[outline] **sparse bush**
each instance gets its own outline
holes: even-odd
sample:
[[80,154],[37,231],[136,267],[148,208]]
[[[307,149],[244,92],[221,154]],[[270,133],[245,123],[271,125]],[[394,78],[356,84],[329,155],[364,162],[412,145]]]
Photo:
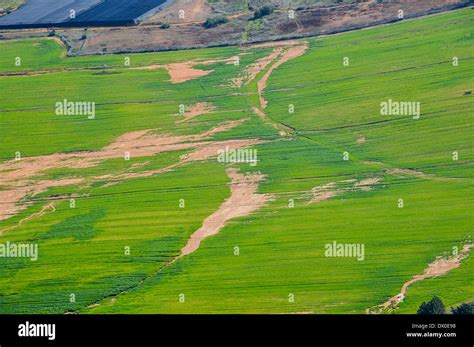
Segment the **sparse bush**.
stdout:
[[167,29],[171,26],[167,23],[163,23],[160,25],[160,29]]
[[207,19],[203,26],[207,29],[211,28],[216,27],[219,25],[224,24],[228,22],[228,20],[226,17],[222,16],[218,16],[216,17],[211,17]]
[[87,28],[85,28],[83,33],[80,39],[81,40],[86,40],[87,38]]
[[269,15],[273,12],[273,8],[270,6],[263,6],[255,11],[253,19],[258,19]]
[[440,299],[436,296],[434,296],[432,300],[427,303],[423,302],[420,306],[417,312],[417,314],[445,314],[446,310],[444,305]]
[[452,314],[459,315],[473,315],[474,313],[474,302],[472,303],[464,303],[461,305],[455,308],[452,308]]

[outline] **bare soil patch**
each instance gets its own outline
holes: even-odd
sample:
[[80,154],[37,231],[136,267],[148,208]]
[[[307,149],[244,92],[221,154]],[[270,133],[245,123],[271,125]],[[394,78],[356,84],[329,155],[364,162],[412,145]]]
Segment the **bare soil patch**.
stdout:
[[263,92],[267,85],[268,79],[275,69],[279,68],[283,64],[291,60],[303,55],[306,51],[308,47],[307,43],[303,43],[302,45],[294,46],[290,46],[272,66],[268,70],[265,74],[258,82],[258,91],[261,109],[265,109],[267,105],[267,101],[263,98]]
[[231,180],[231,196],[220,206],[218,210],[204,220],[203,225],[196,231],[192,234],[186,245],[181,251],[180,257],[188,255],[197,250],[204,239],[216,234],[223,228],[226,222],[232,219],[248,215],[254,212],[262,207],[270,200],[271,196],[266,194],[257,194],[258,183],[264,179],[264,176],[260,174],[245,175],[238,173],[236,169],[231,168],[226,171]]
[[131,68],[137,70],[147,70],[166,69],[170,76],[170,83],[182,83],[194,79],[205,76],[214,71],[215,70],[203,70],[194,68],[194,63],[190,62],[185,62],[181,63],[176,63],[164,65],[148,65],[150,66]]
[[[16,214],[23,209],[29,206],[28,197],[32,197],[51,188],[78,184],[82,183],[87,184],[82,177],[76,177],[57,180],[41,179],[41,174],[48,170],[62,168],[86,168],[96,166],[105,160],[117,158],[124,158],[126,153],[133,157],[146,157],[155,155],[165,151],[172,151],[190,149],[196,149],[191,154],[181,157],[179,165],[196,160],[204,160],[217,155],[217,150],[227,147],[235,149],[249,146],[265,142],[258,140],[251,139],[220,141],[211,141],[213,135],[230,130],[242,124],[246,119],[233,121],[227,121],[201,134],[176,136],[163,134],[155,134],[156,129],[141,130],[128,133],[120,136],[112,143],[98,151],[84,152],[63,153],[23,158],[19,160],[13,160],[0,164],[1,179],[0,202],[1,200],[0,220],[6,219]],[[164,170],[156,170],[149,173],[138,173],[107,175],[95,178],[97,180],[108,178],[117,180],[138,177],[164,172]]]
[[55,180],[44,180],[40,181],[23,179],[24,180],[10,181],[3,180],[1,182],[3,190],[0,190],[0,198],[1,204],[0,217],[0,221],[12,217],[31,204],[27,201],[22,201],[28,196],[34,196],[47,190],[54,187],[59,187],[80,184],[82,179],[69,178],[71,179]]
[[311,199],[307,204],[318,203],[351,191],[370,191],[374,189],[376,184],[382,180],[382,177],[374,177],[361,180],[349,179],[336,182],[332,182],[321,185],[312,189],[311,194]]
[[383,171],[386,173],[392,175],[398,175],[396,176],[403,175],[407,175],[414,176],[422,178],[429,178],[433,176],[414,170],[410,169],[400,169],[396,168],[394,169],[390,169]]
[[208,65],[215,64],[221,62],[232,63],[239,57],[235,56],[230,58],[223,59],[203,60],[195,60],[169,64],[163,65],[152,65],[130,68],[133,70],[147,70],[166,69],[166,70],[170,76],[170,83],[181,83],[198,78],[203,77],[215,71],[213,69],[205,70],[194,67],[197,65]]
[[[169,267],[183,257],[195,252],[200,246],[204,239],[217,234],[225,225],[229,221],[236,218],[250,215],[267,204],[273,197],[272,195],[257,193],[258,189],[258,184],[265,179],[265,176],[259,173],[241,174],[234,168],[229,168],[226,172],[231,180],[230,185],[231,195],[218,209],[218,210],[205,219],[202,226],[191,235],[187,243],[182,249],[179,255],[164,264],[151,275],[146,278],[139,281],[134,287],[138,287],[148,279],[157,275],[163,270]],[[127,291],[124,290],[112,297],[110,303],[115,304],[117,296],[119,296]],[[101,305],[98,301],[87,306],[90,308]]]
[[4,229],[0,230],[0,236],[4,235],[6,232],[10,230],[18,227],[22,225],[26,222],[37,217],[44,215],[48,210],[55,211],[55,202],[53,201],[42,207],[40,211],[32,214],[20,220],[17,224]]
[[176,123],[180,123],[188,121],[198,116],[199,116],[210,113],[215,110],[215,106],[210,103],[204,102],[200,102],[193,105],[186,106],[185,113],[181,115],[185,117],[184,118]]
[[205,76],[214,71],[215,70],[203,70],[195,68],[192,63],[177,63],[175,64],[169,64],[165,67],[170,75],[172,83],[182,83],[194,79]]
[[272,53],[265,57],[261,58],[255,62],[246,67],[246,68],[240,77],[235,78],[231,80],[231,87],[239,88],[250,83],[251,81],[255,79],[257,75],[261,72],[282,53],[282,48],[275,48]]
[[361,145],[365,143],[367,140],[365,136],[361,135],[357,138],[356,144],[357,142],[357,145]]
[[462,260],[468,257],[471,250],[474,245],[472,244],[463,245],[463,248],[458,255],[454,255],[450,257],[438,257],[424,270],[423,274],[416,275],[411,279],[403,284],[399,294],[392,297],[384,303],[377,307],[378,311],[371,309],[366,310],[367,313],[379,313],[387,311],[387,310],[391,312],[398,307],[400,303],[402,303],[407,294],[409,286],[417,282],[430,278],[442,276],[448,273],[452,270],[461,266]]
[[[175,0],[174,2],[162,10],[146,20],[144,24],[151,24],[164,23],[182,25],[204,22],[206,19],[212,12],[211,6],[204,0]],[[180,10],[184,10],[184,18],[179,18]]]
[[[83,29],[59,29],[55,32],[66,41],[70,54],[75,55],[173,50],[242,44],[242,33],[248,30],[253,43],[312,36],[326,35],[365,28],[397,21],[398,10],[402,8],[407,19],[457,8],[468,5],[470,0],[425,0],[421,1],[403,0],[377,3],[373,1],[362,3],[338,3],[331,1],[308,3],[303,6],[298,6],[295,19],[288,18],[288,2],[275,1],[277,9],[273,14],[265,18],[265,28],[248,29],[248,22],[252,15],[251,11],[242,12],[242,8],[234,8],[231,2],[208,3],[204,1],[188,0],[177,0],[172,5],[159,12],[143,25],[130,27],[89,28],[87,41],[82,39]],[[4,32],[3,37],[10,38],[48,36],[48,30],[38,29],[36,30],[14,31]],[[206,29],[201,25],[207,18],[214,15],[222,15],[230,19],[229,23],[210,29]],[[160,27],[161,23],[168,23],[171,27],[165,30]],[[185,10],[185,18],[179,18],[179,10]]]

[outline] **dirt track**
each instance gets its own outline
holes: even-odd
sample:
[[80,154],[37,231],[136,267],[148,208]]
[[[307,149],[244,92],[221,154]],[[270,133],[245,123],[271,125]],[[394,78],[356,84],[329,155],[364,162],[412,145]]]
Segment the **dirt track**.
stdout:
[[[24,158],[20,160],[13,160],[0,164],[0,170],[2,174],[0,196],[1,205],[0,214],[0,220],[8,219],[29,206],[30,202],[24,199],[28,196],[34,196],[51,188],[55,187],[84,184],[85,180],[81,177],[77,177],[58,180],[38,179],[45,171],[60,168],[86,168],[96,166],[106,160],[117,158],[123,158],[127,152],[133,157],[146,157],[155,155],[165,151],[173,151],[189,149],[195,149],[190,154],[183,156],[177,164],[181,165],[194,161],[205,160],[217,155],[218,150],[225,148],[234,149],[242,148],[265,142],[260,140],[250,139],[219,141],[210,141],[213,135],[230,130],[242,124],[244,120],[225,122],[204,133],[193,135],[177,136],[152,134],[156,129],[143,130],[127,133],[117,138],[114,142],[100,150],[89,152],[63,153]],[[162,172],[162,170],[132,174],[119,174],[96,177],[88,180],[99,180],[107,178],[116,182],[120,180],[148,176]]]
[[383,177],[371,177],[373,178],[368,178],[357,181],[356,179],[349,179],[337,182],[333,182],[327,183],[317,187],[314,187],[311,192],[312,196],[308,204],[318,203],[340,195],[347,192],[354,191],[370,191],[374,189],[377,183],[381,181]]
[[202,241],[206,238],[216,234],[223,228],[226,222],[232,219],[248,215],[264,206],[271,197],[270,195],[262,194],[257,194],[258,183],[264,179],[264,176],[259,174],[245,175],[238,173],[236,169],[228,169],[227,173],[231,180],[231,195],[214,213],[205,219],[202,226],[192,234],[186,245],[181,252],[180,257],[188,255],[198,249]]
[[[427,279],[445,275],[452,270],[459,267],[464,259],[468,257],[470,252],[474,245],[472,244],[463,245],[463,248],[458,255],[454,255],[450,257],[439,257],[433,262],[429,264],[422,274],[413,276],[413,278],[403,284],[399,294],[396,295],[377,307],[382,311],[388,310],[391,312],[398,307],[399,304],[403,301],[407,294],[408,288],[415,283]],[[378,313],[368,308],[365,313]]]
[[291,60],[303,55],[306,51],[309,46],[305,43],[300,44],[302,45],[291,46],[281,54],[281,56],[268,70],[265,74],[258,82],[258,92],[260,103],[261,108],[265,109],[267,105],[267,101],[263,98],[263,92],[267,85],[268,80],[273,71],[285,63]]
[[[205,219],[202,226],[191,235],[187,243],[182,249],[180,254],[157,269],[153,274],[137,283],[133,288],[139,287],[147,280],[157,275],[162,271],[175,263],[182,258],[194,252],[200,247],[201,243],[204,239],[217,234],[225,225],[230,220],[240,217],[247,216],[261,208],[274,197],[268,194],[261,194],[257,193],[258,185],[265,177],[258,173],[254,173],[245,175],[240,173],[234,168],[229,168],[226,172],[231,180],[230,185],[231,195],[215,212]],[[125,293],[128,290],[123,290],[111,298],[110,303],[114,304],[118,296]],[[101,300],[86,306],[89,308],[100,306]]]
[[[161,29],[159,24],[128,27],[102,28],[89,28],[86,41],[82,39],[83,30],[71,29],[59,29],[55,32],[64,39],[71,48],[69,53],[74,55],[172,50],[243,44],[242,33],[248,30],[252,42],[263,42],[282,39],[333,34],[398,21],[398,10],[403,7],[405,19],[417,17],[468,5],[469,0],[423,0],[419,1],[401,0],[395,2],[347,4],[338,4],[331,6],[314,5],[303,7],[296,12],[296,19],[289,19],[286,9],[280,8],[265,19],[265,29],[246,29],[253,13],[244,14],[234,17],[235,13],[228,13],[229,23],[207,30],[201,25],[213,12],[210,6],[188,0],[180,0],[181,5],[167,8],[150,22],[171,24],[169,29]],[[40,35],[47,36],[47,31],[1,32],[4,38],[32,37]],[[184,9],[186,14],[184,20],[178,17],[178,9]],[[200,5],[196,11],[196,4]]]

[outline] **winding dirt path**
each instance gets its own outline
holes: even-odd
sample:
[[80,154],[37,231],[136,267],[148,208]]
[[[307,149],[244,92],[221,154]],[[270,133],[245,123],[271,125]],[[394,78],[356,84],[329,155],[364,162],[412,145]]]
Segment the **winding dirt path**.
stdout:
[[231,195],[218,209],[204,220],[203,225],[192,234],[188,240],[186,245],[182,248],[180,254],[164,264],[151,275],[141,280],[137,283],[115,295],[107,297],[87,306],[87,308],[99,307],[101,302],[109,298],[111,299],[110,303],[114,304],[119,296],[134,288],[136,288],[143,284],[146,280],[153,277],[182,258],[196,251],[200,246],[203,240],[218,233],[225,225],[230,220],[249,215],[266,205],[273,197],[273,195],[257,193],[260,182],[266,178],[261,174],[249,174],[245,175],[240,173],[234,168],[230,168],[225,171],[231,180],[230,185]]
[[233,86],[240,88],[242,85],[247,84],[251,81],[270,64],[273,63],[260,80],[257,81],[257,89],[259,100],[259,107],[253,107],[252,110],[259,118],[276,129],[280,136],[289,136],[295,131],[292,128],[283,124],[273,120],[265,114],[264,110],[267,106],[268,102],[263,98],[263,93],[267,86],[268,80],[271,75],[278,67],[291,60],[303,55],[306,51],[308,47],[307,42],[288,41],[288,42],[265,43],[257,45],[249,46],[249,48],[257,48],[274,47],[274,48],[271,54],[258,60],[247,68],[243,76],[235,78],[231,81]]
[[22,225],[26,222],[36,217],[39,217],[47,213],[47,210],[51,210],[52,212],[56,211],[55,206],[55,202],[51,202],[42,207],[42,209],[38,212],[34,213],[22,219],[16,224],[4,229],[0,230],[0,236],[1,236],[6,232],[10,230],[18,227]]
[[452,270],[461,266],[462,260],[468,257],[470,252],[474,245],[472,244],[466,244],[459,254],[447,258],[445,257],[439,257],[433,262],[429,264],[422,274],[416,275],[411,279],[404,283],[399,293],[377,307],[378,311],[375,311],[370,308],[366,310],[366,314],[377,313],[381,313],[387,311],[391,312],[397,308],[403,301],[407,294],[408,288],[413,284],[420,281],[445,275]]
[[[32,197],[53,187],[76,185],[85,181],[83,177],[77,177],[58,180],[41,179],[41,175],[52,169],[65,168],[76,169],[94,167],[106,160],[118,158],[124,158],[125,153],[129,153],[131,157],[148,157],[167,151],[194,149],[194,152],[180,158],[180,164],[186,163],[197,160],[204,160],[217,155],[218,150],[225,148],[236,149],[266,142],[262,140],[250,139],[219,141],[210,141],[211,137],[216,134],[228,131],[244,123],[247,119],[233,121],[227,121],[201,134],[175,136],[163,134],[154,134],[155,129],[135,131],[120,136],[112,143],[100,150],[87,152],[61,153],[23,158],[19,160],[13,160],[0,164],[0,221],[11,217],[30,205],[26,200],[28,196]],[[109,178],[118,180],[136,177],[145,177],[138,173],[123,176],[110,174]],[[150,174],[159,173],[163,170],[154,170]],[[100,179],[106,176],[94,178]]]
[[376,184],[382,180],[382,177],[373,177],[360,180],[353,179],[349,179],[341,181],[327,183],[313,188],[311,192],[312,193],[312,197],[308,204],[317,203],[321,202],[340,195],[347,192],[354,191],[370,191],[374,189]]
[[266,123],[278,130],[280,136],[290,136],[293,131],[293,129],[283,124],[277,122],[268,117],[262,110],[257,107],[253,107],[252,110],[258,117]]
[[264,179],[264,175],[256,174],[246,176],[237,172],[237,169],[231,168],[226,171],[231,180],[231,196],[220,206],[218,210],[204,220],[203,225],[196,231],[192,234],[186,245],[182,250],[179,258],[190,254],[197,250],[203,240],[218,233],[224,226],[226,222],[232,219],[248,215],[259,209],[267,203],[271,197],[270,195],[257,193],[258,187],[258,183]]
[[260,107],[264,110],[267,106],[268,102],[264,99],[263,94],[264,90],[266,89],[268,80],[274,70],[275,70],[282,65],[287,62],[301,56],[305,54],[305,53],[308,48],[308,43],[304,43],[294,46],[290,46],[272,66],[268,70],[265,74],[258,82],[258,92],[260,103]]
[[275,47],[270,54],[261,58],[247,66],[239,77],[231,79],[231,87],[237,88],[241,88],[243,85],[247,85],[256,78],[259,73],[261,72],[270,64],[282,53],[283,49],[282,47]]

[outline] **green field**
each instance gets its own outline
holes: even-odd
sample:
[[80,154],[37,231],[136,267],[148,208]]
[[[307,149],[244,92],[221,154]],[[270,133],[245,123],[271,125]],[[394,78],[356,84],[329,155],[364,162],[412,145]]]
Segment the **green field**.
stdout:
[[[242,75],[249,66],[272,53],[273,47],[229,47],[175,52],[79,57],[66,57],[65,48],[53,39],[0,41],[0,192],[13,188],[3,178],[18,151],[23,161],[43,155],[44,160],[60,153],[83,155],[104,149],[120,136],[134,131],[152,129],[155,135],[188,136],[205,133],[224,123],[246,119],[239,126],[209,135],[204,142],[253,139],[268,141],[254,147],[258,152],[259,164],[222,164],[214,158],[190,162],[150,176],[119,179],[112,186],[106,175],[138,174],[170,167],[193,149],[166,150],[151,156],[107,158],[88,167],[54,167],[28,178],[28,185],[43,180],[82,178],[82,182],[28,193],[19,203],[29,205],[0,222],[0,244],[10,242],[39,244],[39,259],[0,258],[0,313],[300,313],[362,313],[398,294],[403,284],[422,271],[439,256],[449,256],[454,248],[469,244],[473,229],[473,75],[474,69],[472,9],[466,9],[354,32],[300,41],[308,44],[305,54],[283,64],[271,73],[263,96],[268,102],[265,120],[251,110],[259,105],[257,82],[269,71],[270,63],[251,82],[238,89],[230,86],[231,79]],[[269,203],[250,215],[230,220],[218,234],[204,240],[197,251],[167,266],[180,252],[192,233],[230,196],[228,166],[247,172],[259,171],[267,177],[259,186],[259,193],[273,197]],[[474,300],[474,272],[472,256],[465,257],[460,266],[444,275],[414,283],[395,313],[415,313],[420,304],[437,294],[448,308]],[[213,72],[183,83],[170,83],[166,69],[133,69],[141,67],[198,60],[209,62],[195,67]],[[56,115],[54,105],[63,99],[96,102],[96,118]],[[420,119],[407,115],[380,115],[380,105],[388,99],[421,103]],[[365,245],[364,261],[349,257],[325,257],[325,245],[333,242]],[[179,114],[179,105],[192,105],[202,101],[212,104],[216,110],[184,122]],[[333,182],[341,189],[339,195],[310,204],[313,188]],[[346,180],[374,180],[371,189],[357,189]],[[224,61],[239,54],[239,66]],[[288,130],[283,137],[273,125]],[[41,212],[52,201],[55,207]],[[130,57],[130,67],[123,64]]]

